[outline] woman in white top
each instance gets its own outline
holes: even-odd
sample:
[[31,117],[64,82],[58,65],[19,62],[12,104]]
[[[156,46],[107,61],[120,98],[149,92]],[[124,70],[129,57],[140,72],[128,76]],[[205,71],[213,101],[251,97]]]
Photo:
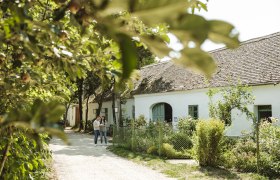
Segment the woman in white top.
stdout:
[[95,146],[97,144],[97,140],[100,133],[100,122],[101,118],[102,117],[98,116],[97,117],[93,122],[94,136],[94,140]]

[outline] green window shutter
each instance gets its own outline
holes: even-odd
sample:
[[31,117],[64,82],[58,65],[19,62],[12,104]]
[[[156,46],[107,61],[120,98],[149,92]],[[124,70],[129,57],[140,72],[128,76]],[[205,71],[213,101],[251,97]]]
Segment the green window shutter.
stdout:
[[189,105],[188,108],[188,115],[192,117],[194,119],[198,119],[199,115],[198,110],[198,105]]
[[153,121],[161,121],[165,120],[165,114],[164,103],[159,103],[161,104],[157,104],[153,107],[152,112]]

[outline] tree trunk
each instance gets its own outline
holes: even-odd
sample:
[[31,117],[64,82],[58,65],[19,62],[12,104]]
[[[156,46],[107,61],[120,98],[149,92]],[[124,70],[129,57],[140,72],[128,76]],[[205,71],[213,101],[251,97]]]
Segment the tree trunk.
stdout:
[[104,95],[104,91],[101,95],[101,96],[99,100],[98,102],[97,100],[98,106],[96,114],[98,116],[100,116],[101,111],[103,103],[105,93]]
[[88,96],[86,100],[86,112],[85,116],[86,114],[85,119],[85,131],[87,131],[88,121],[88,104],[90,96]]
[[119,97],[119,126],[122,127],[123,125],[122,112],[122,107],[121,100]]
[[78,93],[79,109],[79,113],[80,123],[79,130],[80,132],[83,128],[83,113],[82,104],[83,88],[83,79],[79,79],[78,82]]
[[115,106],[115,93],[113,90],[112,95],[112,111],[113,115],[112,113],[113,117],[113,121],[115,126],[117,125],[116,121],[116,117]]
[[114,125],[117,126],[116,118],[115,105],[115,79],[113,76],[112,87],[112,112]]

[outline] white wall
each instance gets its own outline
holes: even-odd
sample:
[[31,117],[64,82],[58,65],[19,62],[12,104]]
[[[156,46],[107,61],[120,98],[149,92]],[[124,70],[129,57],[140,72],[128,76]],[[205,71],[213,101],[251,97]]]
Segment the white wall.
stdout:
[[[173,109],[173,122],[175,125],[174,119],[177,119],[181,117],[186,117],[188,114],[188,105],[199,105],[199,119],[205,119],[209,118],[209,112],[208,107],[209,99],[207,95],[206,96],[207,89],[201,89],[199,90],[193,90],[176,92],[158,93],[154,94],[138,95],[134,96],[135,102],[136,111],[135,113],[136,117],[143,115],[148,119],[152,119],[152,111],[151,109],[155,104],[164,102],[170,104]],[[253,87],[253,95],[256,97],[254,105],[249,105],[248,108],[253,112],[256,105],[272,105],[272,116],[280,119],[280,84],[276,85],[271,85],[257,86]],[[253,123],[249,121],[239,112],[233,109],[232,114],[232,125],[227,129],[227,134],[231,136],[235,136],[240,135],[243,130],[249,130],[252,124]]]
[[176,92],[160,93],[154,94],[140,95],[136,95],[135,97],[136,117],[143,115],[148,119],[152,119],[152,111],[151,109],[155,104],[160,103],[167,103],[172,106],[173,114],[173,120],[175,116],[175,118],[186,117],[188,114],[188,105],[199,105],[199,118],[205,119],[204,118],[209,118],[208,105],[208,96],[205,94],[206,92],[205,88],[201,90],[196,90],[184,91]]
[[70,105],[69,109],[68,110],[67,120],[68,120],[70,126],[75,126],[75,121],[76,113],[76,109],[77,105]]

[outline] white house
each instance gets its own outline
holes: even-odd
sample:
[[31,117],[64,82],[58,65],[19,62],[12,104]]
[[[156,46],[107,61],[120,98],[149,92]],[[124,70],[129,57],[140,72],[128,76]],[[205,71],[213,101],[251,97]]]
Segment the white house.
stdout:
[[[209,118],[209,99],[206,93],[209,87],[224,87],[229,85],[229,79],[233,82],[241,81],[242,83],[252,86],[253,94],[255,97],[255,103],[247,107],[256,114],[258,118],[268,117],[272,116],[280,119],[280,32],[277,33],[243,42],[239,48],[233,50],[222,48],[209,52],[214,58],[218,66],[217,71],[209,83],[205,83],[206,79],[202,76],[175,64],[171,61],[155,64],[144,67],[140,70],[141,78],[135,85],[135,89],[132,93],[132,98],[122,105],[122,109],[124,117],[129,118],[134,118],[143,115],[149,120],[163,119],[169,121],[175,126],[179,117],[185,117],[189,115],[201,119],[205,119]],[[232,110],[232,125],[228,128],[227,134],[233,136],[240,135],[241,131],[250,129],[252,122],[247,120],[245,116],[236,110]],[[104,102],[102,113],[108,117],[110,123],[112,123],[112,102]],[[90,105],[90,118],[94,117],[93,111],[98,106],[94,103]]]

